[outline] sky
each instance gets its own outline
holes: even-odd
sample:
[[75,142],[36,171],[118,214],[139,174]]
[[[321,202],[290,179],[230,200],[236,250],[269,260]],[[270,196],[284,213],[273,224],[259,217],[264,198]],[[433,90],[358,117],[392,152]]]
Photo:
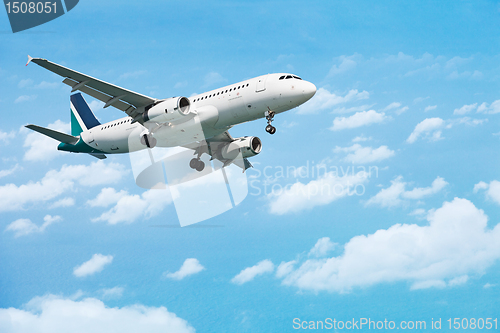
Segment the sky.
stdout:
[[[327,323],[355,321],[393,322],[395,329],[426,322],[425,331],[435,331],[434,324],[440,320],[442,331],[450,331],[448,319],[460,318],[461,325],[496,325],[500,307],[500,158],[497,153],[500,142],[500,5],[498,1],[154,1],[81,1],[68,13],[39,27],[13,34],[5,11],[0,17],[0,332],[138,332],[291,332],[323,326],[326,331],[344,331],[346,326],[329,329]],[[102,162],[86,154],[73,154],[56,151],[57,143],[23,127],[29,123],[70,132],[69,90],[60,77],[33,64],[26,67],[27,55],[46,59],[134,91],[157,98],[192,95],[268,73],[289,72],[317,85],[317,94],[303,106],[275,116],[276,135],[265,133],[265,119],[239,125],[229,131],[234,137],[257,136],[263,141],[262,153],[250,159],[255,168],[247,171],[249,194],[237,207],[193,226],[181,228],[170,195],[160,196],[136,186],[130,161],[127,155],[110,156]],[[85,96],[100,122],[123,118],[123,112]]]

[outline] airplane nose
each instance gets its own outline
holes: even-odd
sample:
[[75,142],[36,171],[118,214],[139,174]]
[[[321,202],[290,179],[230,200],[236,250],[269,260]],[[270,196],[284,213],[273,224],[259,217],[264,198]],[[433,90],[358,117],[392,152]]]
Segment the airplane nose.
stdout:
[[302,93],[305,98],[306,96],[306,100],[308,100],[314,96],[316,92],[316,87],[313,83],[306,81],[303,82],[303,86]]

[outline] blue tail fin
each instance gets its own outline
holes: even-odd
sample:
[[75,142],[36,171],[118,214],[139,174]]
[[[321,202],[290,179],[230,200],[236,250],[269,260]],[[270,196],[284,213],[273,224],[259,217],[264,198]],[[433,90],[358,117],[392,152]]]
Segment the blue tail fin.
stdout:
[[71,106],[71,135],[75,136],[79,136],[81,132],[92,128],[101,124],[98,121],[83,97],[80,92],[75,94],[70,96]]

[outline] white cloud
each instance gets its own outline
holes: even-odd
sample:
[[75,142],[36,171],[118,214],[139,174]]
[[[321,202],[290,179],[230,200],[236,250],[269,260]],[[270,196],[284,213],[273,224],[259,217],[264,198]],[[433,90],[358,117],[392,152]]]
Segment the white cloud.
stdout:
[[478,80],[482,79],[484,75],[483,74],[483,73],[477,70],[475,70],[472,75],[471,78],[477,80]]
[[[29,161],[47,161],[52,159],[65,153],[57,150],[59,142],[49,137],[23,127],[21,131],[27,133],[23,146],[28,148],[24,156],[24,160]],[[57,122],[48,125],[48,128],[65,133],[69,133],[70,129],[70,123],[65,123],[59,120],[55,121]]]
[[466,71],[460,72],[457,70],[453,70],[447,77],[447,79],[453,80],[458,79],[463,79],[467,78],[475,80],[479,80],[483,78],[483,73],[477,70],[471,73],[470,71]]
[[485,189],[486,189],[490,186],[488,184],[482,181],[480,181],[480,182],[474,185],[473,192],[476,193],[480,190]]
[[203,87],[208,87],[220,83],[228,81],[220,74],[216,72],[209,72],[204,78],[204,83]]
[[426,107],[425,106],[424,112],[426,112],[434,110],[437,108],[437,105],[430,105]]
[[135,70],[137,71],[128,72],[124,73],[119,76],[117,80],[124,80],[132,78],[136,78],[141,76],[147,73],[147,71],[145,70]]
[[363,60],[362,59],[361,55],[360,55],[356,53],[351,56],[347,56],[343,55],[337,58],[338,64],[333,65],[330,70],[328,74],[328,77],[334,76],[354,69],[355,67],[356,69],[357,61]]
[[101,289],[100,292],[102,296],[103,299],[113,299],[120,298],[123,296],[124,288],[122,287],[112,287],[114,288],[109,288]]
[[431,187],[419,188],[415,188],[409,191],[405,190],[407,183],[402,181],[402,177],[400,176],[391,182],[391,186],[382,190],[366,202],[366,205],[376,204],[382,207],[393,207],[402,204],[404,199],[413,200],[419,200],[425,197],[440,192],[448,183],[443,178],[437,177],[432,183]]
[[98,333],[118,332],[125,333],[139,332],[158,333],[162,332],[177,333],[194,333],[194,328],[173,313],[167,311],[166,307],[149,307],[138,304],[124,307],[109,308],[100,300],[93,298],[88,298],[78,301],[53,295],[48,295],[41,297],[35,297],[21,309],[12,308],[0,309],[0,331],[6,333],[22,332],[39,333],[49,332],[54,333],[85,333],[89,332]]
[[54,89],[59,87],[60,85],[60,83],[58,82],[50,82],[42,81],[42,82],[34,86],[34,88],[39,89]]
[[5,170],[0,170],[0,178],[2,178],[8,176],[12,174],[17,170],[21,168],[19,166],[17,163],[15,166],[9,169]]
[[294,265],[298,262],[295,260],[287,262],[281,262],[276,271],[276,277],[278,278],[282,278],[284,277],[293,271],[294,267]]
[[496,284],[493,284],[487,283],[482,287],[486,289],[491,288],[496,286]]
[[329,252],[333,250],[337,244],[331,241],[329,237],[323,237],[318,240],[313,248],[309,251],[308,256],[321,257],[325,256]]
[[410,108],[407,106],[401,107],[402,104],[398,102],[394,102],[390,104],[380,111],[384,111],[385,112],[390,110],[397,109],[394,112],[399,115],[407,111]]
[[74,268],[73,274],[78,277],[83,277],[97,273],[102,271],[106,265],[111,264],[114,256],[110,255],[105,256],[101,254],[94,254],[90,260]]
[[383,111],[387,111],[395,108],[399,108],[402,104],[398,102],[394,102],[390,104],[383,109],[381,110]]
[[122,190],[118,192],[113,188],[103,188],[96,198],[91,200],[88,200],[86,203],[92,207],[107,207],[113,204],[116,204],[120,199],[128,194],[126,191]]
[[352,141],[353,143],[360,142],[368,141],[372,140],[372,137],[365,137],[362,135],[363,136],[358,136],[353,139]]
[[253,280],[256,276],[265,274],[266,273],[272,273],[274,270],[274,265],[271,261],[266,259],[253,266],[244,269],[230,281],[236,284],[241,285],[248,282]]
[[416,75],[427,74],[428,76],[432,76],[436,74],[440,71],[441,67],[442,66],[438,63],[433,63],[435,64],[430,65],[414,70],[409,71],[403,76],[408,77]]
[[500,113],[500,100],[495,100],[490,106],[488,103],[484,102],[477,108],[477,112],[479,113],[483,113],[492,114]]
[[455,124],[464,124],[470,126],[475,126],[480,125],[486,122],[488,122],[488,119],[473,119],[469,117],[461,117],[463,118],[454,119],[450,121],[446,128],[450,128]]
[[358,112],[353,115],[349,117],[336,117],[333,122],[333,126],[329,130],[336,131],[346,129],[356,128],[382,122],[388,118],[383,112],[379,113],[373,110]]
[[14,100],[14,103],[21,103],[34,100],[38,97],[35,95],[22,95],[18,97]]
[[407,106],[405,106],[395,111],[396,114],[399,115],[407,111],[408,109],[409,111],[409,107]]
[[54,223],[62,220],[61,216],[56,216],[46,215],[44,218],[44,223],[40,226],[38,226],[29,219],[19,219],[11,223],[6,227],[5,231],[10,231],[14,232],[14,236],[17,237],[28,235],[32,233],[40,233],[44,232],[47,227]]
[[281,283],[285,285],[297,287],[302,290],[337,292],[348,292],[357,287],[366,287],[382,283],[391,283],[401,281],[409,282],[411,290],[435,287],[439,288],[454,287],[466,283],[471,276],[480,276],[500,258],[500,223],[491,230],[487,226],[487,217],[482,210],[478,209],[469,200],[456,198],[451,202],[445,202],[442,207],[429,213],[427,217],[429,224],[424,226],[413,224],[397,224],[387,229],[378,230],[374,234],[355,236],[344,246],[344,251],[340,256],[323,259],[308,259],[297,268],[286,275]]
[[330,113],[337,114],[341,114],[357,112],[361,111],[365,111],[368,109],[369,109],[375,105],[376,104],[367,104],[363,105],[350,107],[344,107],[346,106],[336,108]]
[[5,142],[3,143],[8,143],[10,140],[11,139],[15,138],[15,132],[13,131],[9,132],[9,133],[1,131],[0,132],[0,141]]
[[498,204],[500,204],[500,181],[494,180],[488,184],[482,181],[476,184],[475,185],[473,190],[475,194],[476,193],[480,190],[486,190],[486,197],[491,200]]
[[339,177],[332,171],[306,184],[298,182],[279,189],[270,193],[267,197],[270,206],[270,213],[280,215],[291,213],[296,213],[303,210],[313,209],[313,207],[325,205],[346,196],[359,195],[364,192],[364,184],[367,180],[367,174],[362,172],[355,175],[346,175]]
[[93,100],[88,104],[90,109],[95,113],[96,111],[101,110],[104,106],[105,104],[101,101],[97,100]]
[[312,114],[317,113],[322,110],[331,108],[336,105],[369,98],[369,93],[366,91],[359,92],[357,89],[350,90],[345,96],[339,96],[334,93],[329,92],[326,88],[319,88],[317,92],[309,102],[304,104],[298,108],[297,114]]
[[456,56],[446,62],[445,65],[445,69],[454,69],[467,63],[471,61],[472,61],[472,57],[470,58],[463,58],[459,56]]
[[18,84],[18,88],[24,88],[29,86],[33,84],[33,80],[31,79],[22,79]]
[[402,197],[406,199],[409,199],[418,200],[431,195],[437,193],[443,189],[448,183],[442,178],[441,177],[437,177],[432,183],[430,187],[422,188],[415,188],[410,191],[406,191],[402,193]]
[[180,81],[182,82],[177,82],[174,86],[175,89],[178,89],[186,87],[188,84],[188,82],[186,81]]
[[52,208],[68,207],[73,206],[75,205],[75,201],[73,198],[67,197],[62,199],[61,199],[53,203],[49,208],[54,209]]
[[176,280],[181,280],[188,276],[199,273],[200,272],[206,269],[205,268],[205,267],[201,265],[197,259],[193,258],[189,258],[185,260],[183,264],[179,270],[173,273],[165,272],[164,275],[167,279],[168,278]]
[[[171,196],[168,190],[151,189],[145,192],[141,195],[130,195],[125,191],[120,191],[118,194],[114,189],[104,188],[96,199],[87,201],[91,205],[103,207],[115,204],[111,209],[103,213],[98,217],[91,220],[94,222],[101,221],[105,221],[111,224],[116,224],[121,222],[128,223],[132,223],[140,217],[149,218],[158,214],[169,204],[172,202]],[[109,197],[105,196],[109,193]]]
[[465,105],[460,108],[455,109],[453,113],[453,114],[458,115],[463,115],[472,111],[476,109],[477,107],[477,103],[473,103],[475,104]]
[[100,160],[87,165],[63,165],[59,171],[55,170],[48,171],[44,177],[38,182],[29,182],[26,184],[18,186],[14,184],[9,184],[0,186],[0,211],[13,211],[23,209],[27,204],[48,201],[68,191],[72,190],[75,182],[82,186],[93,186],[114,183],[120,180],[127,172],[122,164],[114,163],[106,163]]
[[430,98],[430,96],[426,96],[428,97],[419,97],[415,98],[413,102],[415,103],[413,104],[416,104],[421,102],[425,100]]
[[422,208],[419,208],[412,211],[412,212],[407,215],[421,217],[426,215],[427,213],[427,211],[426,210]]
[[378,162],[391,157],[394,156],[394,151],[389,149],[387,146],[381,146],[375,149],[371,147],[363,147],[359,144],[355,144],[351,146],[343,148],[337,146],[333,151],[336,153],[344,152],[349,154],[342,160],[349,163],[358,164],[364,164],[369,163]]
[[430,140],[436,140],[440,139],[441,133],[440,129],[444,126],[444,120],[440,118],[427,118],[418,124],[417,124],[414,130],[411,134],[406,141],[409,143],[414,143],[421,135],[425,135]]

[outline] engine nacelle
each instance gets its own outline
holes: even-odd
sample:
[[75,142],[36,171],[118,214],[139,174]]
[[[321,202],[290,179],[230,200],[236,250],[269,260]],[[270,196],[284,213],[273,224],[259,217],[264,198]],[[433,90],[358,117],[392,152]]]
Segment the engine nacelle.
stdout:
[[246,158],[254,156],[260,153],[262,149],[262,144],[261,140],[257,137],[242,137],[238,138],[231,142],[222,146],[219,153],[222,158],[226,160],[233,160],[239,156],[237,155],[241,152],[242,157]]
[[161,122],[174,122],[188,115],[190,111],[190,102],[188,98],[184,97],[174,97],[161,102],[154,106],[149,109],[143,113],[143,119],[146,123],[148,121]]

